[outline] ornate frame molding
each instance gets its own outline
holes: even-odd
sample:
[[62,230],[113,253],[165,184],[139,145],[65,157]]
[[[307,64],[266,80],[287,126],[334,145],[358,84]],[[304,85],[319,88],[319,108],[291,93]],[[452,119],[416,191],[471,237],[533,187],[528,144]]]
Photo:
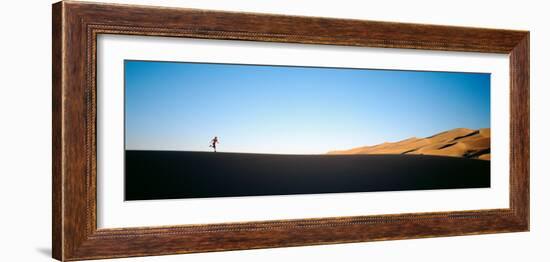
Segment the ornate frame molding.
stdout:
[[[244,249],[401,239],[525,231],[529,231],[529,32],[491,29],[412,24],[227,12],[63,1],[53,5],[53,78],[52,82],[53,170],[53,257],[61,261]],[[434,50],[503,53],[510,55],[511,125],[510,208],[470,211],[443,212],[267,221],[263,222],[232,223],[135,228],[97,229],[96,221],[96,44],[98,34],[117,34],[278,42]]]

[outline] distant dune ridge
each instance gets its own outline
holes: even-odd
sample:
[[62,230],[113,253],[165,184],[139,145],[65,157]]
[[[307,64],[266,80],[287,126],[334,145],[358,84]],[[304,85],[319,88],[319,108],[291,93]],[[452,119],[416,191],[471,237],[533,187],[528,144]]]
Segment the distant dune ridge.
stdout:
[[458,128],[447,131],[425,138],[418,138],[414,137],[396,142],[388,142],[376,145],[359,147],[346,150],[329,151],[327,154],[337,155],[338,154],[342,155],[361,154],[414,154],[444,156],[462,157],[472,159],[490,160],[490,128],[485,128],[477,130],[473,130],[465,128]]

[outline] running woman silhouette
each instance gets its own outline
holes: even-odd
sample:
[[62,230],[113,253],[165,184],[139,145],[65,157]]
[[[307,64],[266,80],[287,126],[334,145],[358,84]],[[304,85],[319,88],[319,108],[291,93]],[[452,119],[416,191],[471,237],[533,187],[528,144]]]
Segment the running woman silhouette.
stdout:
[[218,138],[216,135],[211,141],[211,143],[209,147],[212,147],[214,150],[214,152],[218,152],[216,150],[216,144],[218,144],[219,143]]

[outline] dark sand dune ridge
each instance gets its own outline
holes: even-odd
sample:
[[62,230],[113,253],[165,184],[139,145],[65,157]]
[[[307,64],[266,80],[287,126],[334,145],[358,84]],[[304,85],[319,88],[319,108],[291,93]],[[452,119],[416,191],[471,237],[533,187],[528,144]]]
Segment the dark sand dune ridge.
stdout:
[[126,150],[125,200],[132,200],[250,196],[305,194],[386,191],[469,188],[481,188],[490,186],[490,161],[455,157],[423,155],[396,154],[380,155],[283,155],[171,151],[138,151]]

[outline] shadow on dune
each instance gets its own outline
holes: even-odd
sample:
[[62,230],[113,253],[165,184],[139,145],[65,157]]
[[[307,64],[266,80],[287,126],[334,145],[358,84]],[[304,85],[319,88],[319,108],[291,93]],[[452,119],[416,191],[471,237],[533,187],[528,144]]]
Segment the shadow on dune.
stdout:
[[125,200],[134,200],[251,196],[331,193],[437,189],[474,188],[490,187],[490,161],[450,157],[419,155],[281,155],[225,153],[169,151],[126,151]]

